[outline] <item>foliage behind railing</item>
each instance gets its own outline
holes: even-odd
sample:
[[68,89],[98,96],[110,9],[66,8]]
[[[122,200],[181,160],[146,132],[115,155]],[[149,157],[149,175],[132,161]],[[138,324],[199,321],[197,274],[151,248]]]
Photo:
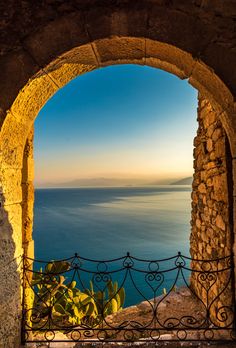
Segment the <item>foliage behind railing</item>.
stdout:
[[67,261],[54,261],[47,263],[44,270],[41,268],[39,272],[34,272],[33,278],[31,284],[34,287],[36,285],[37,289],[34,288],[35,298],[34,306],[36,311],[34,315],[37,322],[37,317],[46,317],[50,315],[53,319],[64,324],[81,324],[90,323],[90,325],[96,326],[102,318],[114,313],[121,309],[124,303],[125,293],[123,288],[118,289],[118,283],[108,280],[105,289],[95,292],[94,289],[93,283],[90,279],[90,288],[86,289],[82,291],[77,287],[77,283],[74,279],[68,282],[63,274],[70,270],[71,266],[71,263]]

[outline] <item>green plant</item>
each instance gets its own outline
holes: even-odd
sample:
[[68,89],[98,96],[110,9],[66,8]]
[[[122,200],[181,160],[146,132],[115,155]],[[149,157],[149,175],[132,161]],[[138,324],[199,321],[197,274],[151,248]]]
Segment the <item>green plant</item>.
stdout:
[[118,311],[123,307],[125,298],[125,291],[123,287],[119,289],[117,282],[108,281],[104,290],[102,291],[94,291],[93,281],[90,281],[90,288],[82,291],[76,287],[77,284],[75,280],[66,283],[66,279],[62,274],[70,269],[70,263],[66,261],[53,261],[46,264],[45,269],[35,273],[31,284],[36,287],[35,306],[34,306],[41,317],[52,317],[63,323],[68,322],[73,325],[88,322],[92,325],[96,325],[108,315],[112,314]]
[[118,311],[123,307],[125,299],[125,291],[123,287],[119,289],[118,286],[118,282],[114,282],[114,285],[110,279],[107,284],[107,299],[105,303],[104,310],[105,308],[104,315],[104,316],[112,314]]

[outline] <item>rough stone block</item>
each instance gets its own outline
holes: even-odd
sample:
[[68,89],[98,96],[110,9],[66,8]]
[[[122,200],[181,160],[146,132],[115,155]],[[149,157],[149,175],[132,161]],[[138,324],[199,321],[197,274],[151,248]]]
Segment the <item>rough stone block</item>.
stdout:
[[83,45],[76,47],[65,53],[48,65],[46,69],[49,73],[60,67],[61,65],[66,64],[70,64],[68,65],[75,64],[79,64],[83,65],[96,66],[98,65],[97,58],[94,51],[93,44],[94,43],[91,43]]
[[204,109],[203,122],[205,129],[206,129],[216,121],[217,116],[216,112],[213,111],[211,107],[211,106],[208,108],[206,108]]
[[11,108],[11,112],[15,117],[24,127],[26,134],[23,142],[25,146],[26,139],[33,125],[33,123],[40,110],[52,95],[58,90],[58,86],[55,85],[52,80],[45,72],[42,71],[35,75],[34,75],[27,85],[20,92],[17,98],[13,104]]
[[145,50],[145,39],[127,38],[117,38],[119,37],[111,39],[97,40],[95,43],[96,51],[99,58],[100,64],[105,66],[114,64],[123,63],[129,62],[134,64],[135,62],[140,64],[140,63],[144,64]]
[[15,245],[15,254],[16,256],[21,255],[22,251],[22,211],[21,204],[13,204],[6,206],[2,207],[4,216],[4,224],[2,225],[0,238],[3,239],[9,240],[9,239],[14,241]]
[[81,75],[91,71],[97,68],[97,62],[96,65],[88,65],[77,63],[65,63],[56,68],[54,68],[54,70],[50,72],[50,76],[58,87],[62,87],[68,83],[73,79]]
[[213,150],[213,143],[212,139],[208,139],[207,142],[207,151],[210,152]]
[[[206,135],[210,138],[211,138],[213,133],[215,129],[215,124],[213,124],[209,126],[206,131]],[[213,138],[211,139],[214,141],[215,141]]]
[[217,215],[216,220],[215,222],[217,227],[224,231],[225,231],[226,225],[225,227],[225,222],[224,222],[222,217],[221,215]]
[[21,171],[20,169],[8,168],[2,168],[1,171],[2,194],[3,198],[3,202],[4,206],[10,205],[16,203],[20,203],[22,202],[22,198],[21,177]]
[[[171,45],[164,43],[146,39],[146,61],[147,63],[167,71],[174,74],[178,76],[182,79],[186,78],[191,75],[192,70],[195,63],[194,60],[190,54],[183,51]],[[156,64],[155,62],[156,59]]]
[[212,135],[212,141],[216,142],[223,134],[222,133],[222,128],[219,128],[219,127],[215,129]]
[[155,58],[144,58],[144,64],[149,66],[163,70],[168,72],[177,76],[181,79],[185,79],[186,77],[185,73],[176,66],[167,62],[165,62],[159,59]]
[[203,194],[205,194],[207,192],[206,187],[204,183],[201,183],[198,187],[198,191]]
[[27,131],[21,121],[14,116],[11,112],[7,112],[7,117],[3,126],[1,130],[0,139],[0,149],[2,160],[1,168],[6,167],[19,169],[22,167],[24,140],[27,136]]
[[228,202],[228,198],[227,179],[227,175],[225,174],[220,174],[222,175],[217,175],[212,178],[214,193],[214,199],[217,201],[222,201],[226,203]]

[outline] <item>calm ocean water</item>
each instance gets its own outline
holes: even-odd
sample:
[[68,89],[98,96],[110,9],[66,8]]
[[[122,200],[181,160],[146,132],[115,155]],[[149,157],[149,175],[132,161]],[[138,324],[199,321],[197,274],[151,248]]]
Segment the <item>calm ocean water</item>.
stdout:
[[[190,218],[191,206],[190,196],[192,191],[190,186],[157,186],[153,187],[98,188],[62,189],[37,189],[35,193],[34,227],[35,255],[36,259],[50,260],[71,257],[76,252],[83,257],[104,260],[124,256],[128,250],[134,257],[155,260],[176,255],[179,250],[185,255],[189,255]],[[142,300],[139,296],[138,291],[131,290],[133,284],[129,283],[126,287],[126,306]],[[153,297],[151,285],[146,287],[142,273],[138,273],[135,280],[141,290],[145,289],[147,299]],[[160,288],[168,287],[174,275],[169,273]],[[122,275],[116,274],[116,280],[122,281]]]

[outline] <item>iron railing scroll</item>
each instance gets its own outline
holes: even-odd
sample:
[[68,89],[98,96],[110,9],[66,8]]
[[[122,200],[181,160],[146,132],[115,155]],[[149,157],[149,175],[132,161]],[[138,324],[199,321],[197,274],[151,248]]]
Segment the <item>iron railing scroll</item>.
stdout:
[[130,342],[139,341],[143,342],[174,341],[224,341],[235,340],[235,325],[236,321],[233,276],[232,256],[211,260],[197,260],[184,256],[180,253],[170,258],[159,260],[146,260],[135,258],[128,253],[123,257],[105,261],[99,261],[81,257],[76,254],[72,257],[65,260],[45,262],[24,257],[23,270],[25,292],[23,306],[22,343],[30,342],[61,341],[90,342]]

